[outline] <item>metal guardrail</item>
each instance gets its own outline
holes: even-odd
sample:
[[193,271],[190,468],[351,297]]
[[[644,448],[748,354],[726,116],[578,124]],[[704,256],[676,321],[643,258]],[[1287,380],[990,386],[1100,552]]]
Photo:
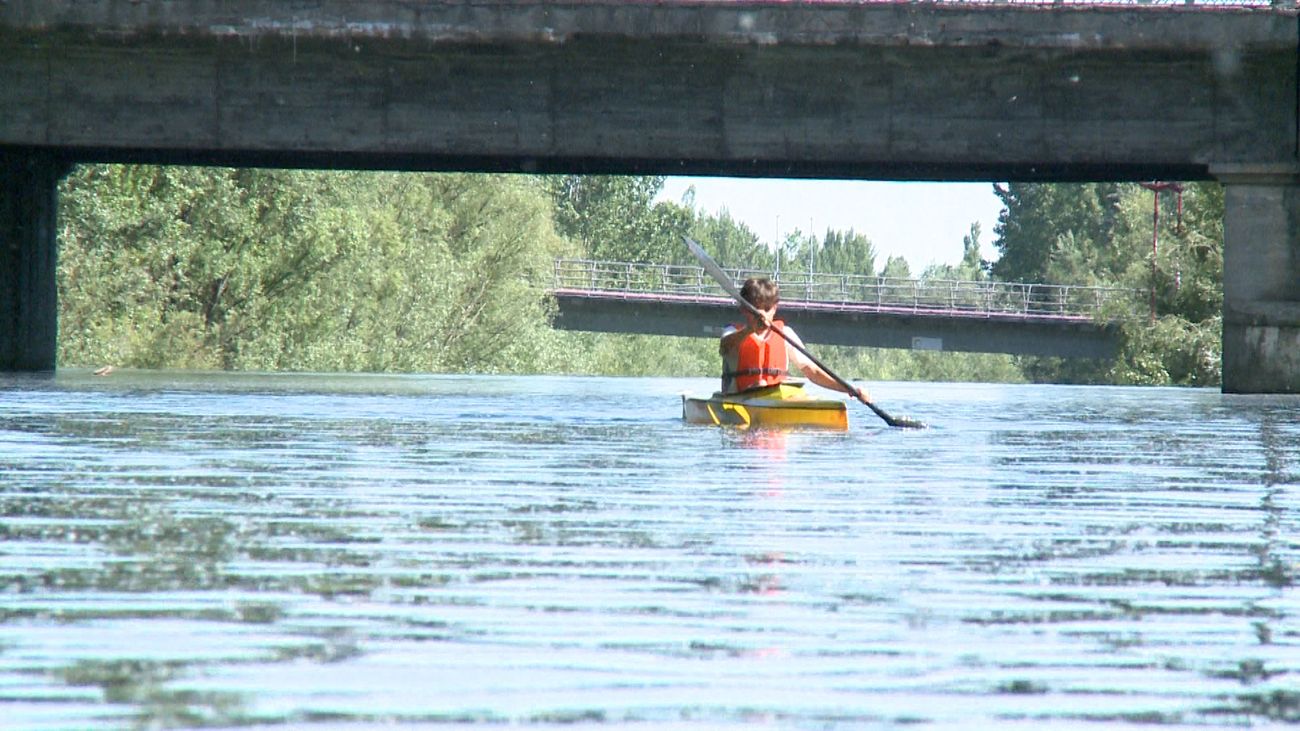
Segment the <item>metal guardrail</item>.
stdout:
[[[872,308],[881,310],[986,315],[1050,317],[1104,321],[1131,320],[1147,316],[1144,307],[1147,291],[1124,288],[983,281],[908,279],[844,274],[783,272],[777,279],[783,301]],[[554,262],[554,288],[564,290],[677,297],[692,296],[721,296],[725,294],[701,267],[665,264],[653,264],[562,258]],[[773,276],[764,270],[723,269],[736,283],[752,276]]]

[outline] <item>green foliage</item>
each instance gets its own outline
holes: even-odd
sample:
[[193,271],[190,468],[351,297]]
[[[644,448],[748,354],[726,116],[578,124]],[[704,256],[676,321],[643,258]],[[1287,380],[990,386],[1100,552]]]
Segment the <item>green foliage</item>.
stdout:
[[321,283],[338,301],[331,314],[345,369],[373,371],[453,371],[470,369],[491,372],[528,368],[547,318],[542,292],[549,283],[552,258],[565,250],[551,228],[548,200],[533,180],[518,176],[378,174],[365,200],[369,212],[363,230],[370,244],[367,256]]
[[874,274],[876,254],[874,247],[867,237],[851,229],[846,232],[831,230],[827,231],[821,245],[817,251],[816,262],[817,271],[870,276]]
[[988,278],[987,270],[989,265],[980,258],[980,227],[978,222],[973,222],[968,234],[963,237],[963,259],[958,265],[932,265],[923,272],[921,278],[935,280],[976,281],[982,281]]
[[91,166],[80,169],[65,181],[62,200],[60,288],[63,362],[108,362],[145,367],[236,367],[241,339],[256,326],[262,308],[278,299],[297,298],[321,274],[330,271],[348,256],[355,242],[332,233],[349,208],[337,197],[323,194],[330,183],[323,175],[300,174],[282,181],[279,174],[242,170]]
[[847,231],[828,229],[821,240],[796,228],[789,233],[777,248],[776,255],[779,259],[779,268],[774,261],[771,267],[781,272],[803,274],[810,272],[821,273],[850,274],[868,276],[875,274],[876,252],[872,243],[867,237],[851,229]]
[[[691,235],[697,241],[706,242],[711,256],[723,266],[763,271],[772,271],[776,259],[773,254],[745,224],[735,221],[725,209],[715,216],[696,216]],[[689,265],[696,265],[696,261],[690,260]]]
[[663,178],[651,176],[561,176],[548,180],[554,204],[555,230],[577,244],[584,256],[592,259],[652,263],[676,263],[689,256],[682,243],[683,237],[690,233],[693,217],[690,210],[680,205],[666,202],[655,203],[654,199],[663,186]]
[[894,279],[910,279],[912,276],[909,264],[905,258],[901,256],[890,256],[886,261],[886,263],[881,272],[881,276]]
[[1017,383],[1026,381],[1014,357],[1003,354],[911,351],[894,349],[823,346],[815,349],[817,356],[839,374],[850,380],[947,382],[994,382]]
[[994,231],[1000,258],[991,266],[992,275],[1003,281],[1073,284],[1092,284],[1126,268],[1128,253],[1111,247],[1124,222],[1119,217],[1122,185],[1109,183],[1073,185],[1037,183],[1014,183],[993,186],[1004,207]]
[[[1124,322],[1121,352],[1115,363],[1050,359],[1023,359],[1026,376],[1039,382],[1217,385],[1220,381],[1219,359],[1222,298],[1223,189],[1214,183],[1195,183],[1184,186],[1181,221],[1174,191],[1155,193],[1136,184],[1032,184],[997,186],[997,192],[1007,206],[999,220],[997,245],[1003,256],[991,267],[994,274],[1004,279],[1122,287],[1152,293],[1147,315]],[[1154,195],[1160,195],[1160,219],[1155,219]]]
[[1221,319],[1218,315],[1195,323],[1174,315],[1160,317],[1154,324],[1126,329],[1128,339],[1122,351],[1122,356],[1111,367],[1106,380],[1113,383],[1162,385],[1171,384],[1194,386],[1217,386],[1221,381]]
[[518,176],[369,174],[87,165],[64,181],[61,215],[61,362],[149,367],[209,367],[270,370],[503,370],[525,367],[548,317],[542,295],[554,256],[566,250],[552,229],[548,196],[535,179]]
[[694,338],[600,333],[566,332],[558,334],[557,345],[562,352],[572,355],[558,367],[550,368],[551,372],[578,374],[606,374],[632,376],[712,376],[721,372],[717,341],[711,338]]

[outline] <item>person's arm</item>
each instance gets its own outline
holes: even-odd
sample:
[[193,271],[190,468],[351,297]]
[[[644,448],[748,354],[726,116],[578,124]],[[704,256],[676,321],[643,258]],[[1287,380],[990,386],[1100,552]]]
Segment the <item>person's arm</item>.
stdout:
[[744,328],[737,329],[733,327],[728,327],[721,336],[719,346],[719,354],[724,356],[735,349],[743,339],[755,331],[752,326],[747,324]]
[[[852,390],[847,390],[835,379],[816,364],[802,354],[797,347],[787,347],[788,356],[806,377],[815,384],[829,390],[846,393],[865,402],[870,400],[870,395],[866,388],[856,387]],[[802,340],[789,327],[783,331],[799,346],[803,346]]]
[[747,313],[745,318],[746,324],[743,328],[737,329],[730,325],[723,333],[720,339],[719,353],[724,356],[735,349],[743,339],[751,334],[757,333],[771,326],[771,318],[765,314],[761,321],[762,325],[760,328],[758,319],[751,313]]
[[856,387],[852,390],[847,390],[837,381],[815,364],[809,362],[801,369],[805,376],[814,383],[830,390],[846,393],[865,402],[870,402],[870,395],[866,388]]

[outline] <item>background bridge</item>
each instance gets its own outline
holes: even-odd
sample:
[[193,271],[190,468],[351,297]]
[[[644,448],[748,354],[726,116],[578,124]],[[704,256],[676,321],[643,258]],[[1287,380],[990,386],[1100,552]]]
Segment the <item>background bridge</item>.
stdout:
[[[1118,347],[1118,322],[1143,317],[1144,292],[1127,289],[984,281],[918,280],[842,274],[781,273],[782,313],[806,342],[857,346],[1098,358],[1112,358]],[[566,259],[555,261],[553,294],[560,309],[554,325],[560,329],[716,338],[726,324],[739,319],[736,305],[700,267]],[[750,276],[772,276],[769,272],[732,268],[727,272],[737,283]]]

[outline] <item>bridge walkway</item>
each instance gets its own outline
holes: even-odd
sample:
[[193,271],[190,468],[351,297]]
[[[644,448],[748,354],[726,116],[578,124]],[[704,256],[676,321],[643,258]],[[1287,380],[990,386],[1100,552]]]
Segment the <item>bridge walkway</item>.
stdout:
[[[916,349],[1111,358],[1117,348],[1119,323],[1142,318],[1146,292],[1119,288],[1008,282],[908,279],[829,273],[783,272],[774,278],[781,285],[783,314],[809,343]],[[737,319],[736,306],[700,266],[560,259],[555,261],[552,293],[559,307],[555,327],[576,330],[706,337],[715,337],[727,323]],[[726,271],[737,283],[751,276],[774,276],[769,272],[734,268]]]

